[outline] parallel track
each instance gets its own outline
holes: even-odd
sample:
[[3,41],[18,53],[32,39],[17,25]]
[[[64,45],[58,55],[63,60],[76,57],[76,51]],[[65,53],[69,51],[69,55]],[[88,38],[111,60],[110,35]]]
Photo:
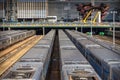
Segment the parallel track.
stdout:
[[54,46],[53,44],[53,49],[51,57],[50,66],[49,64],[48,72],[46,78],[46,80],[61,80],[60,77],[60,61],[59,48],[59,44],[58,40],[59,42],[58,35],[58,30],[55,37]]
[[[0,58],[1,61],[0,66],[0,76],[4,75],[5,71],[9,69],[15,62],[19,60],[19,58],[21,58],[31,47],[32,49],[32,45],[33,46],[43,37],[41,36],[36,36],[32,37],[28,39],[26,39],[26,40],[21,42],[17,44],[12,46],[11,49],[8,49],[9,51],[6,50],[6,53],[4,50]],[[20,46],[15,46],[18,45]]]
[[21,49],[21,48],[25,46],[25,44],[26,44],[30,41],[36,37],[37,36],[33,36],[29,38],[24,40],[24,41],[19,42],[14,45],[9,47],[6,49],[2,51],[0,51],[1,55],[0,53],[0,64],[6,60],[8,58],[13,55],[15,54],[13,53],[15,53]]
[[[103,36],[95,35],[95,37],[106,41],[112,42],[112,37],[107,36]],[[116,39],[115,43],[120,46],[120,39]]]
[[[116,39],[115,42],[115,44],[116,42],[115,47],[111,47],[113,46],[112,42],[112,40],[113,42],[112,37],[104,36],[95,35],[97,36],[93,36],[96,37],[98,39],[102,40],[104,42],[109,46],[105,47],[106,48],[113,51],[118,54],[120,55],[120,39]],[[102,46],[102,45],[101,44],[101,46]],[[104,46],[103,45],[103,47],[104,47]]]

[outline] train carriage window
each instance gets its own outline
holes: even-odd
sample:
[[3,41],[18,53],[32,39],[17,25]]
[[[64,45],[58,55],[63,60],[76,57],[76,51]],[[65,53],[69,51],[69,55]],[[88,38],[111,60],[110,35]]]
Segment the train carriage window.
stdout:
[[5,40],[1,42],[3,43],[1,44],[7,44],[9,40]]
[[0,40],[0,45],[2,45],[2,42]]
[[89,80],[86,78],[80,78],[80,80]]
[[2,44],[5,44],[7,42],[3,41],[2,40]]
[[15,36],[14,40],[19,39],[17,38],[19,37]]
[[5,41],[8,43],[11,41],[9,40]]
[[95,59],[96,61],[101,67],[101,64],[100,59],[99,61],[96,57]]
[[12,38],[11,41],[12,43],[14,40],[14,38]]
[[23,33],[22,37],[26,36],[24,35]]

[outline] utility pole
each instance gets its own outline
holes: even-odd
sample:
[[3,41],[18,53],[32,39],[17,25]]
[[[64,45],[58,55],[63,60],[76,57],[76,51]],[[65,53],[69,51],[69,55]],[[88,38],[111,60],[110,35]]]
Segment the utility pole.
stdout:
[[116,15],[117,11],[111,11],[111,12],[113,15],[113,49],[115,46],[115,13]]

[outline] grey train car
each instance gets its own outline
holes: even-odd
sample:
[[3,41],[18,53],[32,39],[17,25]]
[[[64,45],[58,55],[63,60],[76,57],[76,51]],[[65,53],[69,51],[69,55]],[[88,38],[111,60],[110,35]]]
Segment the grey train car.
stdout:
[[35,35],[35,31],[33,30],[29,30],[31,31],[18,31],[18,33],[15,33],[11,35],[8,35],[0,37],[0,50],[1,50],[19,41],[24,40],[24,39],[29,37]]
[[[70,38],[72,38],[71,40],[73,41],[82,53],[88,60],[90,63],[94,68],[99,75],[102,79],[103,80],[117,80],[111,77],[114,75],[119,75],[114,73],[113,74],[113,70],[116,65],[120,65],[120,55],[116,54],[115,52],[108,49],[107,48],[100,45],[93,41],[89,40],[89,38],[83,37],[83,36],[79,34],[75,34],[77,33],[72,31],[66,30],[66,32]],[[119,77],[115,77],[118,79],[119,79]]]
[[[4,76],[2,80],[45,80],[46,75],[48,68],[49,63],[52,50],[54,40],[55,34],[55,30],[52,30],[47,34],[34,46],[18,61],[15,65],[13,65],[9,71],[8,69],[8,73]],[[21,64],[25,64],[26,66],[24,66],[26,69],[27,70],[24,70],[25,73],[28,72],[27,69],[26,65],[27,67],[32,66],[32,68],[35,70],[31,72],[33,73],[31,74],[27,74],[29,75],[23,74],[18,74],[23,76],[23,77],[18,77],[19,78],[13,77],[12,79],[8,77],[12,74],[10,72],[15,69],[16,69],[17,64],[18,65],[20,66]],[[27,77],[24,77],[25,76],[30,76],[26,78]]]
[[120,78],[120,64],[118,65],[119,64],[115,65],[114,66],[112,69],[112,74],[113,72],[112,79],[113,80],[119,80]]
[[92,67],[89,63],[85,58],[75,46],[72,42],[62,30],[59,30],[59,36],[60,52],[60,57],[61,61],[60,59],[61,67],[60,65],[61,69],[61,80],[101,80],[100,78],[96,73]]
[[12,30],[8,31],[4,31],[0,32],[0,37],[9,36],[15,34],[22,33],[24,31],[25,33],[25,30]]
[[41,75],[42,71],[43,65],[42,63],[34,62],[17,62],[9,71],[9,73],[1,80],[41,80],[42,74]]
[[116,45],[115,48],[111,46],[113,46],[113,43],[112,43],[98,39],[94,37],[91,37],[87,35],[77,31],[74,31],[74,33],[78,34],[80,36],[81,34],[81,38],[83,36],[84,37],[102,46],[106,48],[111,50],[117,54],[120,54],[120,47]]

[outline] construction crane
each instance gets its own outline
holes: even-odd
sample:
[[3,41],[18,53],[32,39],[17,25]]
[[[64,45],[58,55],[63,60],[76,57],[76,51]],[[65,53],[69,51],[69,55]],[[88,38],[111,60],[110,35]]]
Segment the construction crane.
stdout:
[[[75,5],[77,6],[77,11],[79,11],[80,12],[82,17],[83,17],[82,22],[86,23],[87,21],[88,19],[89,21],[89,17],[92,16],[94,17],[92,17],[92,21],[93,23],[97,22],[97,19],[100,18],[99,20],[102,19],[103,20],[105,18],[106,14],[107,10],[108,12],[109,6],[106,4],[102,3],[98,6],[93,6],[92,3],[89,3],[85,4],[79,4]],[[100,20],[99,22],[101,22]]]

